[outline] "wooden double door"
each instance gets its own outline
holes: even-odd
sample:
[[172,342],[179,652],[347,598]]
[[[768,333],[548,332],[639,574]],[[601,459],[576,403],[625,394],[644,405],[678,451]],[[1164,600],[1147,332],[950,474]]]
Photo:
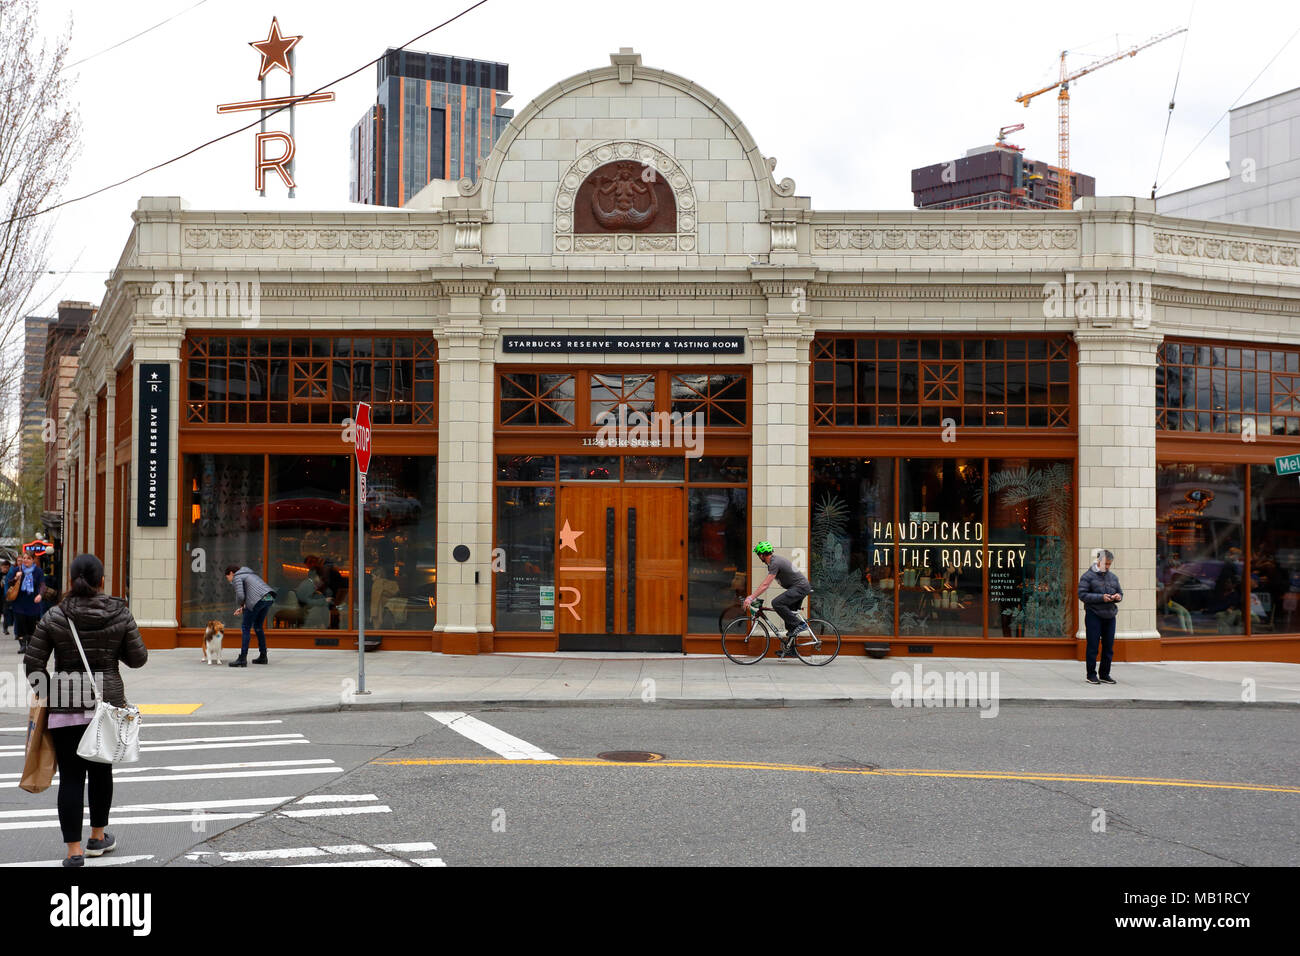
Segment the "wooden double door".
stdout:
[[609,484],[561,485],[557,518],[557,580],[555,611],[559,650],[681,651],[685,619],[685,544],[684,489],[680,487]]

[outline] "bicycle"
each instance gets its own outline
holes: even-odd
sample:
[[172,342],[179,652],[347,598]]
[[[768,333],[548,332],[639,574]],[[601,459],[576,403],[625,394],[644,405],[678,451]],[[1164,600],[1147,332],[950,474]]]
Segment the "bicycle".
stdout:
[[798,615],[799,626],[793,638],[787,638],[781,632],[782,628],[773,626],[766,615],[771,609],[759,598],[752,602],[748,619],[738,619],[727,625],[722,634],[722,647],[727,658],[738,664],[752,664],[764,658],[774,637],[780,642],[783,652],[793,650],[796,656],[806,664],[813,666],[825,666],[837,657],[841,646],[841,634],[835,626],[822,619],[804,619],[802,615]]

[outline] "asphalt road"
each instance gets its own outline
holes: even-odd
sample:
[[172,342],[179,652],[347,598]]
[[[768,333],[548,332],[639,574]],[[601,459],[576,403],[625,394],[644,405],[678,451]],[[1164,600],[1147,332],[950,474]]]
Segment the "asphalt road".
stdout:
[[[204,727],[182,717],[152,731],[150,747],[204,748],[151,752],[117,784],[113,825],[121,848],[91,865],[148,856],[129,865],[220,866],[318,864],[364,866],[785,864],[898,865],[1298,865],[1300,806],[1300,725],[1294,710],[1182,707],[1108,709],[1004,704],[992,720],[964,709],[903,709],[874,705],[686,709],[645,706],[511,708],[474,711],[469,718],[408,712],[297,715],[276,723]],[[0,863],[57,858],[58,830],[51,827],[54,790],[33,798],[0,779]],[[664,759],[642,764],[613,763],[597,755],[621,750],[654,752]],[[221,736],[244,740],[170,743]],[[9,757],[3,770],[17,772],[18,759]]]

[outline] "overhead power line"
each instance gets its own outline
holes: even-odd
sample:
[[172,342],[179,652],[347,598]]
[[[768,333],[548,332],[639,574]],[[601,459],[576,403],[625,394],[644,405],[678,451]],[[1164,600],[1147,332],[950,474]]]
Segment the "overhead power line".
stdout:
[[1300,26],[1282,45],[1275,54],[1233,102],[1219,117],[1196,145],[1171,173],[1168,179],[1172,179],[1182,167],[1209,137],[1228,114],[1236,107],[1249,91],[1300,33]]
[[193,9],[204,4],[208,0],[198,0],[198,2],[166,19],[144,30],[113,45],[81,59],[73,63],[65,65],[62,69],[67,70],[85,63],[103,54],[118,48],[174,20]]
[[[142,177],[149,173],[175,163],[219,142],[260,125],[262,121],[290,108],[292,104],[287,105],[268,111],[263,118],[216,137],[187,151],[119,180],[82,195],[59,202],[38,210],[2,220],[0,224],[7,224],[42,215],[63,207],[88,199]],[[459,13],[393,49],[404,49],[461,18],[489,1],[478,0]],[[295,101],[322,91],[345,81],[379,62],[386,54],[382,54],[348,73],[322,85],[309,93],[294,97]]]

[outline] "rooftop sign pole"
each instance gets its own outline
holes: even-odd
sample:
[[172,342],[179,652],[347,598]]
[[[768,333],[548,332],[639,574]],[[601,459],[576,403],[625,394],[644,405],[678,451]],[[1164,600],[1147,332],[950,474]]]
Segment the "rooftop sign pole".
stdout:
[[[265,173],[269,170],[276,172],[287,187],[289,198],[295,198],[294,163],[296,148],[294,136],[296,106],[302,104],[334,101],[334,92],[320,92],[299,96],[295,95],[294,68],[296,63],[294,48],[303,36],[282,36],[277,20],[274,16],[266,40],[249,42],[262,55],[258,76],[261,94],[259,99],[217,105],[217,113],[222,114],[243,111],[259,110],[262,115],[259,131],[255,136],[255,162],[254,185],[260,196],[265,196]],[[289,97],[267,97],[266,76],[275,68],[284,70],[290,77]],[[289,133],[265,130],[267,110],[274,110],[288,105],[289,111]],[[268,158],[266,144],[277,141],[281,147],[280,155]]]

